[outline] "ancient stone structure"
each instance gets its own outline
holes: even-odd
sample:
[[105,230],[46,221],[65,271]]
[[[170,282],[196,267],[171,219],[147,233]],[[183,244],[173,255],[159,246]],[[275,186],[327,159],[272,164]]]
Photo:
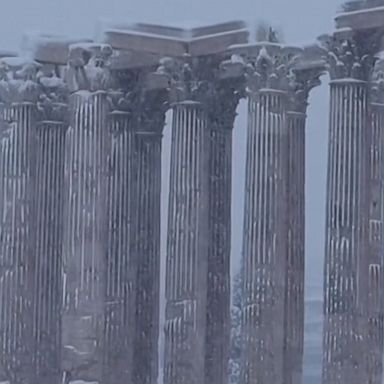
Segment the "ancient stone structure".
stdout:
[[248,121],[242,271],[243,287],[241,384],[302,384],[304,327],[305,217],[305,137],[308,96],[325,71],[331,78],[325,262],[323,384],[381,383],[383,371],[383,192],[384,108],[382,46],[384,5],[376,0],[348,3],[336,19],[336,32],[307,47],[296,47],[280,43],[273,29],[259,28],[256,43],[242,21],[188,29],[143,24],[105,23],[97,40],[73,40],[44,35],[24,40],[21,58],[0,52],[0,218],[0,381],[11,383],[43,383],[156,384],[159,375],[160,289],[160,237],[162,165],[162,137],[166,111],[172,111],[171,163],[165,286],[166,313],[163,378],[165,384],[226,384],[229,354],[232,149],[233,128],[239,99],[248,98]]
[[105,315],[107,284],[107,258],[109,254],[107,244],[108,239],[107,186],[108,157],[111,145],[108,133],[108,115],[110,107],[107,95],[111,80],[107,62],[112,53],[111,46],[90,43],[89,45],[71,46],[67,76],[67,80],[70,93],[69,102],[70,123],[66,139],[65,180],[64,239],[63,283],[64,287],[63,298],[64,302],[62,332],[62,367],[68,380],[102,381],[103,337],[105,330]]
[[320,85],[319,77],[323,74],[324,64],[320,61],[309,61],[296,66],[293,71],[293,75],[289,87],[289,98],[287,107],[288,147],[288,180],[287,184],[288,196],[288,233],[285,298],[284,349],[284,360],[283,377],[286,384],[302,383],[304,344],[304,285],[305,263],[305,161],[306,114],[310,89]]
[[209,106],[208,118],[209,138],[208,160],[209,180],[209,217],[208,221],[209,233],[208,249],[207,324],[205,343],[205,375],[206,383],[217,382],[225,383],[227,378],[229,350],[230,324],[230,265],[231,231],[232,144],[233,126],[236,114],[236,108],[240,99],[244,94],[245,77],[243,64],[229,60],[222,63],[223,71],[213,90],[212,100]]
[[65,63],[55,62],[51,58],[51,62],[45,62],[38,73],[38,82],[41,86],[38,107],[38,120],[36,136],[36,195],[35,199],[37,232],[36,239],[35,284],[34,318],[35,358],[35,369],[39,381],[49,383],[60,379],[61,351],[61,345],[60,340],[62,299],[61,301],[62,280],[61,276],[63,259],[62,255],[63,237],[62,228],[64,197],[63,189],[64,185],[65,137],[68,126],[68,92],[63,80],[59,76],[59,67]]
[[304,49],[279,45],[272,30],[260,30],[257,35],[261,42],[236,47],[232,50],[247,62],[248,118],[248,145],[247,150],[243,255],[243,335],[242,382],[300,382],[303,352],[304,320],[304,214],[305,114],[309,90],[318,83],[318,78],[322,72],[323,63],[305,62],[310,57]]
[[286,124],[286,104],[290,59],[279,68],[280,60],[290,55],[272,41],[245,47],[245,52],[241,52],[246,58],[250,58],[252,65],[248,73],[248,119],[245,203],[243,255],[243,337],[242,381],[246,383],[261,382],[283,383],[283,379],[284,303],[287,238],[287,172],[288,128]]
[[378,193],[375,178],[376,150],[372,140],[376,140],[379,129],[374,111],[371,127],[369,112],[369,84],[373,70],[374,56],[378,51],[381,35],[380,29],[373,27],[367,30],[360,30],[352,23],[353,29],[345,29],[346,16],[342,16],[334,35],[322,37],[320,41],[325,49],[331,81],[330,120],[328,164],[326,224],[326,240],[324,296],[323,383],[348,382],[352,383],[373,382],[372,359],[361,358],[372,354],[371,348],[376,344],[369,341],[368,326],[372,312],[380,311],[381,304],[376,308],[372,308],[372,301],[377,294],[376,284],[382,270],[372,263],[371,258],[377,259],[374,242],[377,217],[381,222],[382,212],[378,214],[375,207]]
[[38,63],[10,57],[1,59],[2,67],[2,79],[1,94],[3,105],[3,129],[1,143],[1,178],[2,198],[1,211],[2,215],[1,232],[2,243],[1,248],[1,292],[1,375],[3,380],[10,380],[14,382],[23,382],[33,376],[34,341],[33,336],[33,310],[36,246],[35,242],[37,233],[35,224],[36,216],[34,194],[36,171],[36,154],[33,149],[36,148],[37,108],[36,104],[38,95],[37,73],[38,69]]
[[137,229],[138,233],[137,242],[137,257],[139,261],[136,285],[142,288],[137,290],[136,303],[136,318],[135,347],[134,356],[135,380],[142,383],[153,384],[157,382],[158,372],[159,307],[160,303],[160,235],[161,197],[162,133],[165,123],[165,112],[168,107],[168,95],[165,88],[154,88],[143,91],[136,135],[137,166],[138,174],[137,179],[139,183],[137,187],[138,201]]
[[384,192],[383,189],[384,185],[383,174],[384,114],[383,62],[380,60],[376,64],[372,77],[371,88],[371,126],[369,168],[370,183],[369,210],[369,245],[368,316],[368,340],[369,344],[368,357],[368,367],[369,381],[372,383],[378,383],[382,380],[383,362],[383,345],[382,341],[384,336],[383,319],[384,314],[382,285],[383,271],[383,201]]

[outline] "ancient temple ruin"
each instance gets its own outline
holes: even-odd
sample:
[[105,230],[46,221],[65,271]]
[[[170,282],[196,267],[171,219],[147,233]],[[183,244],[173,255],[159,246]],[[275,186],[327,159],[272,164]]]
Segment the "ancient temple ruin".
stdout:
[[[98,40],[68,39],[61,36],[41,35],[27,37],[19,54],[0,52],[0,194],[0,381],[12,384],[126,383],[155,384],[159,376],[158,347],[159,331],[165,334],[163,378],[165,384],[227,384],[230,328],[230,286],[232,133],[239,100],[248,100],[248,115],[242,269],[243,286],[241,384],[302,384],[304,335],[305,151],[306,115],[310,91],[320,84],[320,76],[330,75],[330,102],[324,282],[323,384],[381,384],[383,372],[383,330],[384,108],[384,2],[370,0],[349,2],[336,18],[336,31],[305,47],[281,43],[273,29],[259,29],[256,40],[245,23],[238,21],[189,29],[143,24],[106,23]],[[163,131],[166,111],[172,111],[172,135],[165,292],[165,330],[159,328],[160,276],[160,211]]]

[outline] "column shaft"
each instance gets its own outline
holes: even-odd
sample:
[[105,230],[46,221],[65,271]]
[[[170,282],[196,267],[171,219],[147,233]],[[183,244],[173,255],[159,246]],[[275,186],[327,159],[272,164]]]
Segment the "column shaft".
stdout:
[[137,227],[137,249],[138,263],[137,284],[138,288],[136,299],[136,319],[135,350],[134,357],[135,381],[145,384],[153,384],[157,383],[158,369],[159,310],[160,290],[160,226],[161,212],[160,208],[161,196],[161,146],[162,136],[161,131],[165,121],[158,122],[157,131],[138,131],[136,138],[136,145],[138,168],[137,202],[138,206]]
[[383,179],[384,173],[384,105],[380,104],[371,104],[371,131],[370,164],[370,189],[369,246],[369,270],[368,313],[369,317],[368,332],[368,338],[370,347],[368,353],[368,363],[369,383],[376,384],[381,384],[382,380],[383,362],[383,342],[384,338],[383,319],[384,312],[383,303],[383,250],[383,213],[384,183]]
[[107,219],[106,214],[107,156],[109,152],[107,116],[109,105],[106,93],[102,91],[96,92],[81,91],[70,95],[70,127],[67,134],[65,169],[66,199],[64,230],[65,235],[63,273],[64,295],[63,324],[63,369],[67,380],[101,381],[102,361],[102,338],[104,331],[104,316],[106,285],[106,269]]
[[107,205],[108,209],[108,242],[106,288],[105,337],[104,353],[105,359],[104,383],[114,384],[132,381],[133,345],[135,330],[134,319],[135,315],[136,275],[137,265],[135,255],[135,227],[137,206],[136,193],[136,162],[134,137],[135,133],[129,113],[115,111],[110,116],[111,141],[111,155],[108,186],[109,186]]
[[0,262],[1,268],[0,291],[0,317],[1,321],[0,334],[1,356],[0,355],[1,379],[8,380],[12,383],[21,383],[30,381],[33,376],[33,305],[34,247],[35,241],[34,192],[36,133],[36,107],[34,103],[14,103],[5,109],[5,119],[8,123],[2,133],[1,146],[1,186],[2,194],[1,215],[1,245]]
[[287,187],[288,199],[288,232],[286,278],[285,299],[285,324],[284,347],[284,384],[302,384],[304,341],[304,292],[305,258],[305,128],[306,114],[299,112],[287,112],[288,136],[288,183]]
[[268,91],[249,95],[249,116],[247,146],[246,175],[243,252],[242,268],[243,272],[243,303],[242,326],[243,349],[242,366],[242,382],[247,383],[269,383],[282,384],[283,364],[283,348],[285,281],[287,230],[286,186],[287,180],[287,127],[285,123],[285,94],[281,92]]
[[59,381],[61,349],[61,319],[62,297],[62,281],[61,277],[62,263],[63,197],[66,123],[45,121],[40,123],[37,128],[36,167],[36,213],[35,224],[37,228],[36,245],[35,291],[34,310],[34,337],[36,345],[34,352],[35,356],[36,372],[39,382],[49,384]]
[[230,261],[231,239],[231,207],[232,151],[232,126],[228,127],[211,127],[210,131],[209,150],[209,239],[208,266],[208,287],[207,308],[206,353],[205,379],[207,384],[218,383],[222,384],[227,383],[229,350],[230,326]]
[[368,264],[366,255],[367,251],[367,184],[369,180],[368,155],[369,144],[367,130],[367,87],[365,82],[359,81],[339,80],[331,83],[331,100],[327,187],[325,272],[324,291],[323,384],[343,383],[358,384],[366,382],[366,372],[361,363],[367,351],[362,346],[367,337],[364,333],[367,323],[366,305],[367,299]]
[[166,301],[165,384],[201,384],[204,380],[204,359],[206,312],[208,243],[207,239],[208,219],[207,124],[206,114],[199,103],[188,102],[176,104],[174,108],[173,115],[169,212],[166,276]]

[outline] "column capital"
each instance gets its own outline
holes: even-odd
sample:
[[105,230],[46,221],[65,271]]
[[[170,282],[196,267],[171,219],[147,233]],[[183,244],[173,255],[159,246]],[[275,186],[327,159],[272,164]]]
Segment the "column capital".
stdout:
[[112,85],[112,81],[110,69],[110,61],[113,51],[112,46],[105,44],[85,43],[71,44],[69,50],[69,56],[66,80],[70,92],[74,93],[80,91],[96,92],[97,91],[106,91],[110,89]]
[[245,67],[243,62],[234,60],[233,60],[228,53],[219,55],[209,55],[201,57],[186,56],[182,58],[163,58],[157,71],[167,75],[169,80],[170,95],[170,101],[174,103],[189,101],[200,103],[206,106],[215,90],[215,86],[216,82],[227,79],[234,78],[241,76],[244,72]]
[[167,89],[161,88],[160,89],[144,90],[141,95],[141,100],[138,112],[138,134],[157,134],[162,135],[165,122],[165,114],[169,107],[169,94]]
[[326,60],[331,81],[335,82],[339,81],[354,82],[359,81],[368,82],[373,69],[375,60],[375,54],[379,51],[382,34],[380,30],[369,30],[367,31],[337,32],[332,35],[323,35],[318,39],[324,52],[324,59]]
[[375,105],[380,105],[384,107],[384,60],[380,58],[375,64],[372,75],[371,82],[371,103]]
[[213,91],[208,106],[208,118],[211,128],[226,129],[232,129],[237,114],[236,111],[240,99],[245,98],[245,89],[246,81],[245,76],[230,78],[218,80],[214,85]]
[[267,42],[260,42],[233,47],[233,51],[239,59],[243,60],[246,66],[247,83],[247,87],[250,93],[277,92],[287,93],[289,89],[289,76],[292,69],[299,59],[302,52],[302,48],[286,46],[275,42],[265,41]]
[[37,80],[40,87],[40,93],[37,105],[38,106],[39,118],[40,121],[47,121],[63,123],[68,121],[68,88],[64,81],[60,76],[57,70],[57,66],[53,64],[43,64],[41,67],[37,75]]
[[156,67],[142,67],[136,68],[113,70],[113,77],[117,91],[110,91],[110,97],[112,104],[112,110],[130,113],[137,126],[138,133],[162,133],[165,119],[165,114],[169,107],[168,77],[157,70]]
[[290,76],[289,87],[289,97],[288,112],[296,112],[305,114],[308,104],[308,99],[310,91],[317,86],[321,85],[320,77],[325,73],[325,66],[321,64],[312,66],[297,68],[293,69]]
[[5,103],[17,103],[28,102],[35,103],[38,99],[40,92],[40,87],[37,81],[37,74],[41,65],[34,61],[19,57],[5,57],[0,59],[0,99]]

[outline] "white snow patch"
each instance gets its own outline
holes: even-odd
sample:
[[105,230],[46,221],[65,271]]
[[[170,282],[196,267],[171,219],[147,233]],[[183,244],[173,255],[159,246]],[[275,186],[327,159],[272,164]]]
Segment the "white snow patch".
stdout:
[[338,13],[337,18],[351,15],[362,14],[379,12],[384,11],[384,6],[380,6],[376,7],[368,8],[363,8],[358,10],[347,12]]
[[78,380],[72,380],[74,381],[70,381],[69,384],[98,384],[100,383],[96,381],[92,381]]
[[1,62],[11,67],[22,67],[26,65],[36,65],[36,67],[37,67],[41,66],[36,62],[27,57],[23,56],[17,56],[13,57],[3,57],[1,58]]

